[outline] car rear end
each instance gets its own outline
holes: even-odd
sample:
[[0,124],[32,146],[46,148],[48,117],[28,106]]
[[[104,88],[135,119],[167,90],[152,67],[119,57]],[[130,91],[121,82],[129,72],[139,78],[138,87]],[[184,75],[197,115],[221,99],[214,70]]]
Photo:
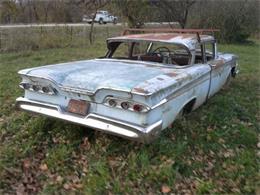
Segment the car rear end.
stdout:
[[154,112],[149,105],[145,105],[145,97],[138,95],[133,95],[130,93],[113,89],[101,89],[93,93],[78,89],[61,86],[57,83],[49,79],[31,76],[21,73],[22,79],[20,86],[24,91],[24,96],[17,98],[16,105],[19,109],[52,117],[78,124],[108,133],[116,135],[133,140],[136,140],[142,142],[151,142],[161,130],[162,126],[162,122],[159,115],[155,117]]

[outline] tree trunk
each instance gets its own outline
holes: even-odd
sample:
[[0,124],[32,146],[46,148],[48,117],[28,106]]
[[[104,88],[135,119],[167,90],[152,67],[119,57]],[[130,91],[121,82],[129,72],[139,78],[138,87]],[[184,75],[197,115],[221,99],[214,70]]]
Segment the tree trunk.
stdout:
[[93,31],[94,27],[95,19],[97,12],[97,10],[95,10],[95,12],[92,18],[91,22],[91,26],[89,35],[89,39],[91,46],[93,43]]

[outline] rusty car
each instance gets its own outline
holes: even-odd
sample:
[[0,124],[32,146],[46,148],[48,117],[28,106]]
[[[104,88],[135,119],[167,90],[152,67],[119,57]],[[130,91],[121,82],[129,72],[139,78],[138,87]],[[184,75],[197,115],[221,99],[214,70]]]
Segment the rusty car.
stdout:
[[23,97],[17,97],[16,106],[20,109],[60,119],[133,140],[147,143],[153,140],[177,118],[185,113],[188,113],[199,107],[230,81],[238,72],[237,55],[219,52],[217,48],[217,42],[214,36],[214,29],[175,29],[163,30],[129,29],[119,36],[107,39],[107,52],[104,57],[88,60],[77,61],[25,69],[18,72],[22,79],[20,86],[25,92]]

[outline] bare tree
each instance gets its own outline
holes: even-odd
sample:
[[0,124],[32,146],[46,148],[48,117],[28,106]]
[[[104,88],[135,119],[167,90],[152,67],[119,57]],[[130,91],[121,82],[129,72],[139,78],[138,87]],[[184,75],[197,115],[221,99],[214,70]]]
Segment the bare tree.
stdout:
[[98,10],[102,8],[107,5],[110,1],[111,0],[80,0],[76,2],[78,3],[77,4],[82,6],[84,10],[85,13],[89,11],[90,9],[93,12],[91,26],[89,36],[90,45],[91,44],[93,43],[93,32],[95,21],[94,21]]
[[18,14],[18,10],[16,5],[15,0],[2,0],[4,1],[0,2],[1,9],[1,13],[0,18],[2,22],[7,23],[16,22],[16,19]]
[[129,27],[139,28],[140,27],[144,25],[144,21],[145,23],[151,15],[151,12],[149,12],[149,8],[151,8],[150,4],[148,3],[151,1],[147,0],[116,0],[112,2],[116,3],[115,4],[115,9],[117,9],[119,14],[125,18],[127,22]]
[[195,3],[197,1],[193,0],[160,0],[154,4],[161,10],[161,13],[168,22],[177,22],[180,24],[181,28],[185,28],[187,23],[188,15],[191,8]]
[[44,22],[47,23],[48,21],[48,17],[51,3],[49,2],[51,1],[47,1],[43,2],[43,7],[42,5],[43,9],[43,13],[44,12],[43,16],[44,18]]

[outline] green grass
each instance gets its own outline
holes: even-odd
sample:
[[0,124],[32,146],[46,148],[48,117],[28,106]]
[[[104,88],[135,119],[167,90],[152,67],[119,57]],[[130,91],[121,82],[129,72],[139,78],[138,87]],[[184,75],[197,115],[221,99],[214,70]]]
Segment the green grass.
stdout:
[[168,186],[173,193],[193,193],[202,194],[215,193],[254,194],[259,186],[259,149],[256,145],[259,141],[259,75],[259,40],[251,44],[239,45],[220,45],[220,50],[237,54],[240,58],[239,62],[241,71],[237,78],[233,80],[229,88],[221,91],[200,108],[189,115],[175,122],[174,127],[163,132],[159,138],[149,145],[140,144],[98,132],[79,126],[41,116],[34,116],[14,109],[15,99],[23,93],[18,87],[20,80],[16,72],[23,68],[102,56],[105,52],[105,45],[101,42],[97,41],[93,48],[73,48],[53,49],[0,54],[0,193],[27,192],[31,193],[40,192],[44,194],[63,193],[109,194],[122,194],[126,193],[133,194],[161,193],[162,186]]
[[[34,50],[54,48],[60,48],[83,47],[90,47],[89,38],[90,26],[79,26],[75,27],[69,26],[61,26],[47,27],[41,26],[43,27],[28,27],[10,28],[6,28],[0,29],[0,52],[8,52],[30,50]],[[102,40],[103,42],[109,37],[117,35],[121,32],[123,27],[119,26],[94,25],[93,34],[93,40]],[[16,32],[19,31],[19,33]]]

